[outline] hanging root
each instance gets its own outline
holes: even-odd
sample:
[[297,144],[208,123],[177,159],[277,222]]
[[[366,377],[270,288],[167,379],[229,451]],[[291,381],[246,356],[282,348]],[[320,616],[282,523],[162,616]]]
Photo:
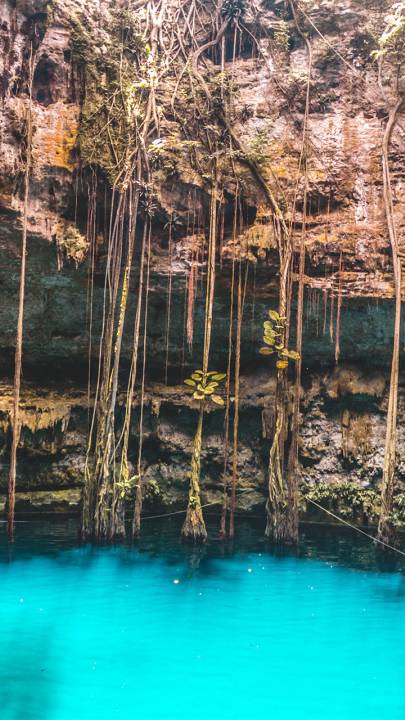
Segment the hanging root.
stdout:
[[227,367],[226,390],[226,404],[224,424],[224,454],[223,477],[223,500],[219,535],[221,539],[225,539],[226,533],[228,502],[228,471],[229,449],[229,430],[230,408],[230,387],[232,358],[234,306],[235,271],[236,251],[237,225],[239,198],[239,186],[237,185],[235,197],[234,213],[233,218],[233,243],[232,264],[230,297],[230,309],[228,335],[228,354]]
[[14,385],[14,398],[12,416],[12,440],[8,486],[8,533],[10,541],[14,539],[14,525],[17,455],[17,451],[20,435],[20,398],[22,363],[23,329],[25,294],[26,270],[27,235],[27,223],[32,144],[32,97],[33,75],[33,47],[31,42],[29,69],[29,99],[27,125],[27,151],[24,179],[24,197],[20,276],[18,313],[16,339]]
[[273,440],[269,458],[269,495],[266,507],[267,513],[267,519],[265,535],[275,542],[282,544],[296,544],[298,537],[297,507],[291,505],[291,501],[294,500],[285,483],[283,462],[284,454],[285,423],[287,418],[286,397],[286,386],[285,371],[279,369],[276,396],[276,422]]
[[195,542],[205,542],[208,536],[202,511],[201,505],[192,508],[189,504],[187,511],[185,521],[182,528],[182,535],[185,540],[189,540]]
[[202,435],[204,411],[203,403],[201,403],[197,427],[194,438],[191,465],[189,499],[186,516],[181,532],[184,539],[199,542],[204,542],[207,538],[207,534],[201,506],[200,491],[200,473],[201,457]]
[[390,381],[383,474],[381,489],[381,511],[378,528],[378,540],[391,545],[395,542],[395,529],[391,519],[392,515],[395,478],[398,392],[401,319],[401,263],[398,254],[397,238],[393,212],[393,205],[388,158],[391,135],[396,123],[397,115],[403,103],[404,99],[400,98],[390,113],[383,141],[383,180],[384,202],[392,254],[394,275],[395,297],[394,336]]
[[134,538],[139,537],[141,529],[141,517],[143,500],[142,465],[143,431],[144,400],[145,396],[145,382],[146,370],[147,348],[148,316],[148,305],[150,285],[150,269],[151,247],[151,227],[149,226],[148,238],[147,259],[145,302],[143,337],[143,351],[142,370],[141,389],[140,406],[139,437],[138,459],[137,466],[137,481],[134,508],[134,514],[132,528],[132,533]]
[[[303,325],[304,285],[303,280],[305,264],[305,237],[307,190],[307,137],[312,60],[312,49],[308,39],[301,30],[296,15],[296,3],[290,0],[290,6],[298,32],[306,44],[308,56],[308,72],[304,121],[302,139],[302,145],[298,169],[298,178],[303,170],[304,176],[304,194],[303,223],[300,246],[297,318],[297,359],[288,465],[285,469],[285,447],[288,431],[289,414],[288,409],[288,381],[286,368],[278,369],[277,376],[275,407],[275,429],[269,457],[269,495],[267,505],[267,521],[265,534],[277,543],[296,544],[298,540],[298,457],[302,343]],[[292,290],[292,266],[293,258],[292,223],[288,230],[278,214],[276,228],[278,236],[280,271],[279,302],[279,315],[286,318],[286,326],[284,330],[283,345],[288,346],[288,325],[291,314]],[[294,217],[298,186],[298,180],[292,210]]]
[[[200,404],[200,410],[197,428],[194,439],[191,466],[189,498],[186,518],[182,530],[183,537],[201,541],[205,541],[207,535],[201,507],[200,488],[200,471],[203,420],[204,412],[204,400]],[[202,365],[204,375],[208,372],[212,327],[216,269],[215,265],[216,261],[217,208],[217,192],[216,167],[213,173],[213,187],[211,196],[210,215],[206,294],[203,361]]]

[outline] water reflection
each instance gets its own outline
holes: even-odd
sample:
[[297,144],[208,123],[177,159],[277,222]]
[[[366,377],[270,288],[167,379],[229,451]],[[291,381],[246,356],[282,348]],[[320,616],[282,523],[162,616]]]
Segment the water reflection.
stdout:
[[131,540],[128,526],[128,541],[118,546],[80,545],[78,541],[78,519],[60,517],[17,523],[15,543],[8,544],[5,523],[0,523],[0,562],[9,562],[15,559],[34,557],[38,554],[47,554],[58,558],[58,562],[72,562],[67,550],[80,550],[75,555],[75,562],[90,564],[99,551],[117,553],[120,561],[125,563],[139,562],[139,555],[162,558],[169,564],[183,563],[192,572],[198,571],[209,572],[209,559],[214,558],[225,559],[244,552],[259,552],[268,553],[280,559],[295,557],[315,559],[360,569],[376,570],[380,572],[403,572],[405,568],[405,558],[390,552],[383,552],[368,539],[349,528],[328,525],[302,524],[298,548],[288,546],[280,547],[272,544],[263,536],[263,523],[256,520],[238,519],[234,541],[221,541],[218,536],[219,518],[209,518],[207,524],[209,535],[208,543],[201,547],[183,543],[180,536],[181,520],[177,517],[144,522],[141,538],[135,542]]

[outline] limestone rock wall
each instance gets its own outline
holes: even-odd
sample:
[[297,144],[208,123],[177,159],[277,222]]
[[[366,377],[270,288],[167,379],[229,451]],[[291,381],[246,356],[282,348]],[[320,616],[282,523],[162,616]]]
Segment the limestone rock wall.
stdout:
[[[378,489],[383,459],[387,386],[385,375],[378,372],[364,373],[353,366],[312,375],[303,395],[301,440],[299,452],[303,483],[358,484],[360,488]],[[86,459],[87,435],[92,408],[88,406],[87,391],[76,387],[64,392],[41,388],[36,385],[25,389],[22,401],[22,435],[19,456],[17,508],[23,512],[42,507],[54,510],[74,511],[78,509]],[[181,385],[152,384],[147,386],[143,436],[143,462],[145,486],[145,510],[151,513],[183,509],[188,485],[189,462],[194,428],[198,409]],[[241,378],[241,414],[239,446],[239,476],[237,510],[261,516],[266,499],[266,472],[273,420],[274,380],[265,372],[257,372]],[[223,427],[223,411],[214,409],[207,413],[202,456],[202,482],[203,504],[212,503],[211,511],[219,510],[222,500],[222,478],[224,458]],[[7,482],[6,450],[9,433],[9,412],[11,408],[12,387],[3,383],[0,405],[0,439],[1,447],[0,502],[5,503]],[[400,392],[400,424],[398,442],[399,457],[398,474],[400,485],[405,482],[405,465],[402,459],[405,449],[405,433],[402,418],[405,406],[405,379],[401,380]],[[135,467],[138,447],[139,406],[134,404],[130,455]],[[120,397],[121,412],[125,397]]]
[[[86,387],[88,356],[97,358],[97,334],[101,325],[104,263],[102,250],[96,258],[92,342],[89,347],[88,266],[86,241],[87,185],[78,153],[77,136],[81,121],[82,83],[72,55],[72,34],[81,23],[98,38],[94,53],[106,53],[112,4],[109,0],[66,0],[62,2],[3,0],[0,11],[0,156],[0,340],[3,387],[0,409],[1,490],[5,490],[9,440],[8,417],[17,303],[22,194],[30,61],[33,65],[33,144],[29,207],[29,238],[27,296],[24,332],[24,374],[27,405],[20,454],[18,486],[20,507],[77,507],[83,475],[89,412]],[[350,479],[366,487],[377,487],[381,475],[388,374],[393,327],[391,259],[382,199],[381,145],[388,109],[379,87],[376,63],[370,58],[391,3],[371,0],[306,0],[300,28],[309,35],[313,52],[309,116],[307,252],[301,459],[304,480],[338,482]],[[185,340],[185,298],[193,239],[187,220],[191,198],[202,213],[209,197],[203,182],[179,155],[176,178],[164,178],[158,190],[159,220],[153,232],[148,367],[148,406],[144,456],[148,508],[184,507],[194,410],[180,384],[188,370],[201,362],[204,284],[197,291],[192,349]],[[303,183],[297,181],[297,162],[300,155],[308,56],[287,3],[254,0],[248,3],[244,19],[247,33],[233,65],[227,55],[225,64],[236,86],[234,130],[247,152],[261,160],[263,171],[287,198],[303,196]],[[247,223],[237,244],[249,263],[242,340],[242,390],[239,509],[256,511],[264,504],[266,460],[272,424],[273,372],[258,354],[262,325],[267,308],[277,302],[277,257],[270,223],[265,223],[264,198],[246,168],[241,167]],[[233,243],[229,217],[225,225],[215,298],[212,364],[221,371],[226,365],[231,262]],[[220,499],[223,450],[221,410],[208,417],[203,455],[204,503]],[[400,246],[404,243],[404,123],[401,119],[393,135],[390,160],[394,197],[394,211]],[[166,350],[169,271],[167,220],[174,213],[182,224],[174,237],[170,333]],[[335,367],[337,293],[342,294],[339,367]],[[405,449],[403,431],[404,389],[401,385],[398,453]],[[129,331],[124,337],[123,375],[128,365],[131,339]],[[293,219],[299,243],[302,216],[299,210]],[[133,457],[137,446],[136,406],[134,410]],[[260,53],[248,40],[250,31],[258,38]],[[132,296],[127,324],[131,327],[135,300]],[[397,473],[402,481],[405,468],[400,460]],[[167,357],[168,386],[162,385]],[[215,61],[207,56],[207,72],[211,72]]]

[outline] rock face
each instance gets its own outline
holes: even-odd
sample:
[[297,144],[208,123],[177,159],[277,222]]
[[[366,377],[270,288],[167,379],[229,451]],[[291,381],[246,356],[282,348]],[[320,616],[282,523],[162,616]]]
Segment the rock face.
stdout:
[[[289,201],[296,194],[298,211],[292,218],[298,248],[301,235],[304,182],[297,172],[302,143],[308,58],[302,32],[308,35],[312,49],[308,142],[304,344],[300,458],[303,482],[343,483],[349,479],[363,487],[378,487],[382,472],[387,390],[393,329],[393,287],[391,259],[382,194],[381,145],[389,107],[379,88],[377,67],[371,56],[391,4],[380,0],[302,1],[298,28],[288,3],[254,0],[246,5],[239,48],[232,63],[232,39],[226,38],[224,68],[233,77],[235,110],[233,128],[247,156],[261,161],[262,171]],[[103,304],[105,255],[96,238],[94,285],[89,313],[88,176],[80,164],[79,145],[83,100],[80,72],[74,53],[78,28],[85,17],[87,33],[97,39],[94,55],[108,54],[109,22],[115,3],[107,0],[3,1],[0,20],[1,33],[0,204],[0,340],[3,383],[0,403],[1,459],[0,491],[4,493],[7,483],[13,347],[16,323],[26,119],[29,105],[28,84],[32,73],[33,144],[28,216],[29,238],[27,292],[24,331],[24,370],[23,425],[19,458],[17,508],[78,509],[84,470],[91,405],[86,388],[89,359],[93,361],[91,379],[94,386]],[[200,262],[194,310],[192,346],[186,339],[187,295],[195,245],[205,223],[190,219],[190,206],[196,216],[206,211],[209,191],[178,150],[175,176],[164,177],[157,189],[157,222],[153,229],[143,461],[147,510],[181,509],[185,506],[193,428],[197,410],[181,383],[189,370],[200,365],[203,339],[204,262]],[[263,194],[242,162],[240,170],[246,226],[238,232],[237,247],[248,268],[242,334],[238,510],[262,513],[266,495],[266,468],[272,428],[274,369],[258,353],[266,310],[277,303],[277,256],[271,223],[267,221]],[[225,209],[215,297],[211,366],[222,371],[227,364],[232,255],[234,247],[231,199]],[[208,413],[203,446],[203,503],[220,503],[222,495],[223,447],[223,410]],[[400,120],[392,136],[390,162],[399,248],[405,243],[404,168],[404,131]],[[130,360],[135,293],[132,288],[121,359],[124,377]],[[404,455],[405,377],[400,389],[399,459]],[[138,444],[139,407],[135,403],[130,455],[135,463]],[[167,224],[173,216],[178,220],[169,246]],[[398,482],[405,481],[405,464],[398,461]],[[207,55],[206,68],[210,74],[218,59]],[[229,180],[229,198],[234,196],[234,184]]]
[[[358,484],[360,488],[376,488],[380,479],[383,458],[387,396],[386,377],[378,372],[363,373],[357,367],[345,367],[311,375],[310,383],[303,394],[300,459],[303,482],[319,484],[328,483],[342,485],[348,481]],[[85,464],[90,411],[86,391],[75,388],[63,392],[27,387],[22,400],[22,430],[18,482],[17,506],[21,511],[44,504],[44,508],[71,510],[79,507]],[[187,492],[190,455],[198,407],[194,400],[190,403],[183,386],[153,384],[147,387],[144,407],[143,454],[145,489],[145,509],[150,512],[183,509]],[[267,493],[266,472],[272,428],[272,405],[274,394],[274,381],[264,370],[243,376],[241,383],[241,415],[240,419],[238,511],[259,514],[263,511]],[[202,480],[203,502],[218,510],[222,501],[222,479],[224,457],[223,434],[223,411],[215,409],[207,413],[202,458]],[[0,406],[1,445],[7,446],[12,387],[3,384]],[[131,457],[135,465],[138,450],[139,406],[134,405],[131,444]],[[399,459],[398,476],[405,479],[405,465],[401,459],[405,445],[404,427],[401,422],[398,440]],[[0,494],[7,491],[7,463],[4,463],[0,483]],[[400,404],[404,406],[405,387],[401,385]],[[124,407],[125,397],[120,397],[120,408]]]

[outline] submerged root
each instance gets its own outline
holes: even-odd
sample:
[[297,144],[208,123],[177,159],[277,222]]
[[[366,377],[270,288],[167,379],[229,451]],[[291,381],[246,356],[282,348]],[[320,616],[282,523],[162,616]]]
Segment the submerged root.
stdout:
[[136,487],[135,501],[134,506],[134,514],[132,526],[132,534],[133,538],[137,538],[140,536],[141,528],[141,516],[143,499],[142,494],[142,489],[141,480],[139,477],[139,481]]
[[296,545],[298,541],[298,508],[296,514],[288,501],[278,501],[276,506],[269,499],[266,505],[267,515],[267,519],[265,531],[265,535],[274,542],[278,544]]
[[201,403],[197,427],[194,439],[192,456],[188,505],[186,517],[182,530],[182,535],[185,539],[189,539],[198,542],[205,542],[207,535],[202,511],[200,495],[200,477],[201,455],[202,435],[204,411],[202,402]]
[[279,370],[277,382],[276,413],[276,423],[272,446],[269,457],[269,495],[266,506],[267,516],[265,535],[275,543],[296,544],[298,540],[298,489],[295,474],[284,473],[284,445],[285,429],[287,425],[286,383],[285,370]]
[[207,531],[203,517],[201,505],[199,504],[193,507],[189,506],[187,510],[186,518],[182,528],[182,537],[186,540],[197,542],[205,542],[207,539]]

